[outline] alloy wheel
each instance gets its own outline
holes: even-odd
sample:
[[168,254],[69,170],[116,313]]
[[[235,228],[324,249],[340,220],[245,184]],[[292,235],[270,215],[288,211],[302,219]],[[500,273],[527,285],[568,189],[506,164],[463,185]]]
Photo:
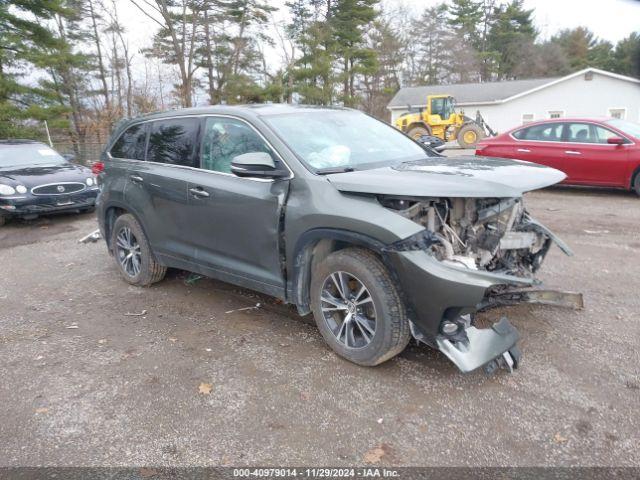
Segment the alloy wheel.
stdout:
[[322,313],[327,325],[337,340],[347,348],[355,349],[365,347],[371,343],[376,331],[376,312],[374,303],[370,293],[364,284],[352,274],[341,271],[330,273],[323,283],[320,300]]
[[141,268],[141,255],[140,246],[135,236],[129,227],[123,227],[118,233],[116,240],[116,254],[119,262],[126,274],[131,277],[137,276]]

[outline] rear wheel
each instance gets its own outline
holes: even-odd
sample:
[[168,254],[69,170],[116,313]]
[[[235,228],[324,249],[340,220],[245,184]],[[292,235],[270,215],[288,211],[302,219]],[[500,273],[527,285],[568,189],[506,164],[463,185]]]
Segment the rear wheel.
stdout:
[[128,283],[139,286],[148,286],[163,279],[167,269],[157,262],[151,250],[147,239],[138,221],[131,214],[123,214],[116,219],[112,232],[111,243],[118,268],[122,276]]
[[640,196],[640,172],[638,172],[635,177],[634,181],[633,188],[636,194]]
[[313,274],[311,285],[312,309],[316,323],[325,340],[337,354],[359,365],[368,366],[377,365],[393,357],[404,350],[410,339],[410,330],[405,307],[386,268],[378,258],[370,252],[359,248],[349,248],[331,254],[317,266]]
[[5,225],[8,220],[6,216],[1,214],[0,215],[0,227],[4,225]]
[[473,123],[469,123],[462,126],[459,130],[457,136],[457,141],[461,148],[468,149],[474,148],[480,139],[484,138],[485,135],[483,130],[477,124]]
[[408,130],[407,135],[416,140],[423,136],[424,135],[431,135],[431,131],[423,126],[415,126]]

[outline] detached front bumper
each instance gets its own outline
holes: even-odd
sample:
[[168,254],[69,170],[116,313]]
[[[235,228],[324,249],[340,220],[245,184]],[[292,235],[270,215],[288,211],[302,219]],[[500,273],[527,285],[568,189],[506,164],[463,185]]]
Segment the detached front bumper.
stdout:
[[[520,356],[516,344],[519,338],[517,330],[505,318],[488,329],[480,329],[470,325],[462,319],[469,314],[476,312],[484,299],[488,289],[496,285],[531,286],[535,280],[507,275],[494,274],[489,272],[445,265],[424,251],[408,251],[404,252],[388,252],[389,259],[398,277],[414,326],[414,337],[427,344],[442,351],[463,372],[469,372],[484,366],[489,369],[498,364],[516,369]],[[460,324],[459,331],[454,335],[446,336],[441,330],[442,322],[448,321]]]
[[43,214],[60,213],[94,207],[99,188],[90,188],[77,193],[66,195],[36,195],[15,196],[7,198],[0,198],[0,214],[12,217],[30,217]]
[[505,317],[490,328],[482,329],[470,326],[465,329],[466,339],[454,342],[442,335],[437,338],[437,344],[439,348],[464,374],[485,366],[487,370],[492,371],[499,367],[504,366],[512,370],[518,367],[520,360],[520,352],[516,345],[519,338],[519,333],[509,322]]

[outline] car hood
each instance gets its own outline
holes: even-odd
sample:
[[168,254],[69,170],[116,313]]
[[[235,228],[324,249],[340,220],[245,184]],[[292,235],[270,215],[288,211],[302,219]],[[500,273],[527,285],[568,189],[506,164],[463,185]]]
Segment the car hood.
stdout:
[[339,190],[345,192],[425,197],[519,197],[525,192],[545,187],[562,181],[566,176],[562,171],[528,162],[487,157],[460,156],[458,157],[438,157],[408,162],[396,166],[333,174],[327,176],[330,183]]
[[87,177],[92,175],[91,170],[86,167],[69,163],[64,164],[46,165],[40,165],[29,167],[24,166],[16,167],[0,167],[0,182],[8,180],[18,184],[22,184],[28,187],[49,183],[72,181],[84,181]]

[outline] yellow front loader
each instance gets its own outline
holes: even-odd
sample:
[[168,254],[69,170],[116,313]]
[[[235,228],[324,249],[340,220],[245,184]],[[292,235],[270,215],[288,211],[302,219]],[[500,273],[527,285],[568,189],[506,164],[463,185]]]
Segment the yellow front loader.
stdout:
[[456,140],[461,147],[467,149],[474,148],[478,141],[486,136],[485,128],[491,136],[496,134],[485,123],[478,111],[475,120],[465,117],[463,112],[455,112],[455,99],[449,95],[428,95],[426,108],[404,114],[396,120],[394,126],[413,138],[417,139],[424,135],[436,136],[446,142]]

